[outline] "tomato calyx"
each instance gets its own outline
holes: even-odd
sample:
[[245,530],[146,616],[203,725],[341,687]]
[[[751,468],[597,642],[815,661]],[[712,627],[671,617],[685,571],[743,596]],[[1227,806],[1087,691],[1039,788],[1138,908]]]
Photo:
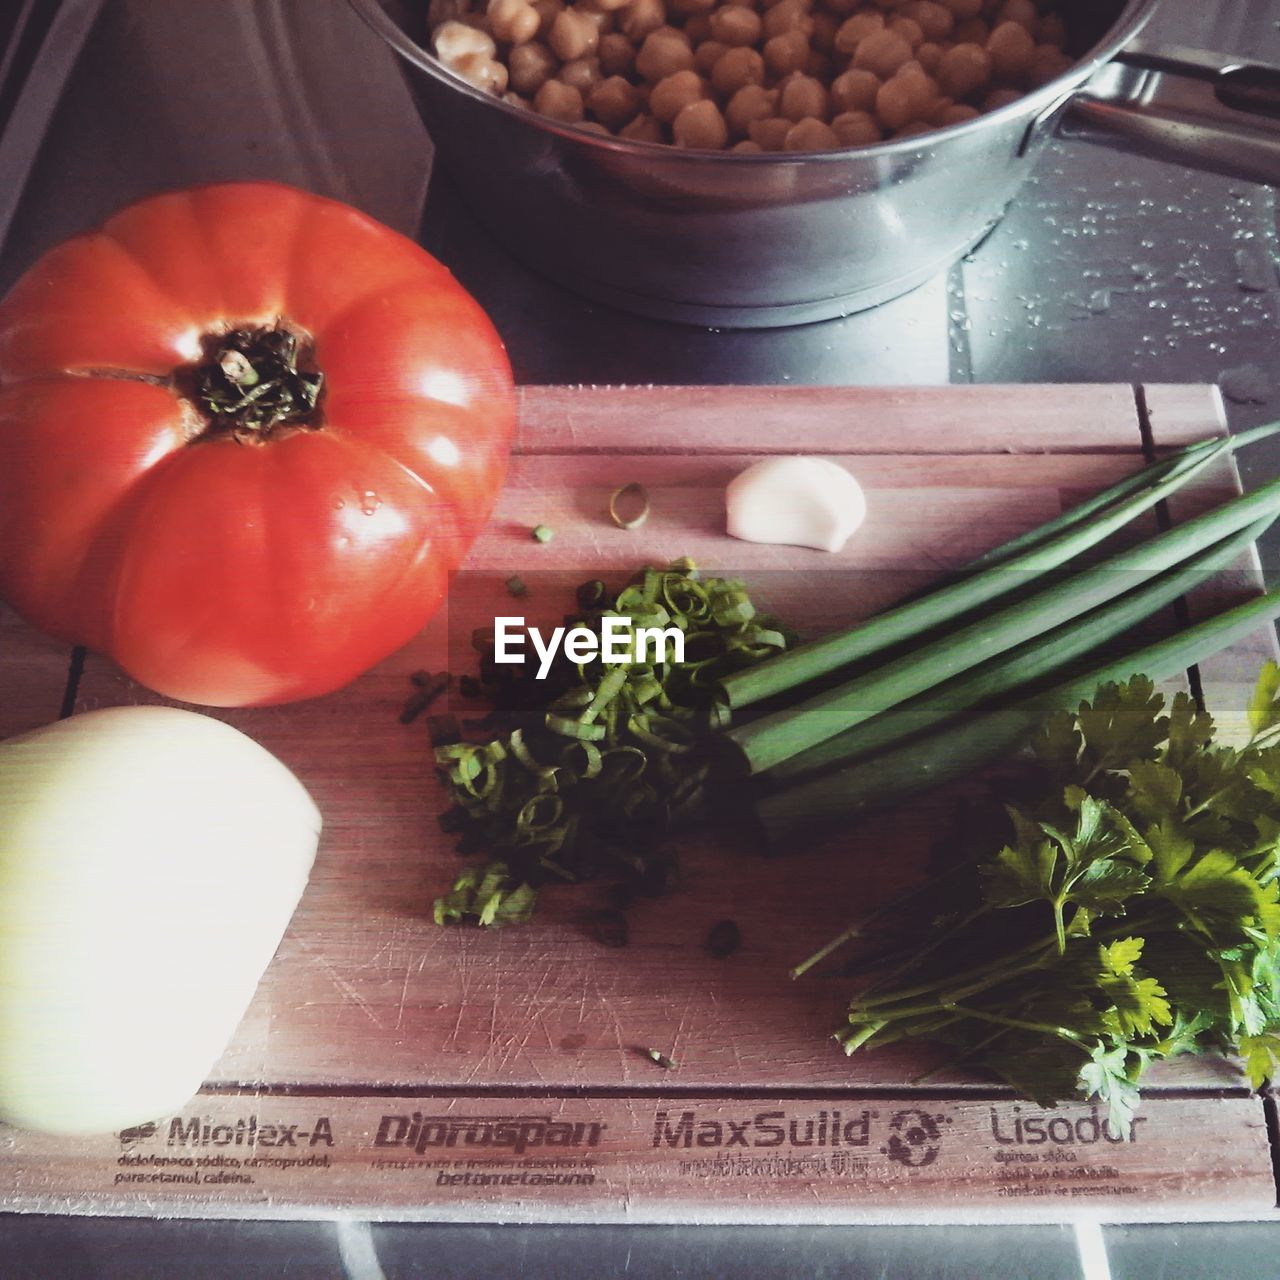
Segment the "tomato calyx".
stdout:
[[318,429],[317,408],[323,385],[323,374],[317,370],[298,367],[310,357],[310,349],[289,329],[278,327],[240,328],[205,338],[205,359],[195,367],[194,399],[209,421],[210,430],[225,430],[243,441],[265,438],[283,426]]

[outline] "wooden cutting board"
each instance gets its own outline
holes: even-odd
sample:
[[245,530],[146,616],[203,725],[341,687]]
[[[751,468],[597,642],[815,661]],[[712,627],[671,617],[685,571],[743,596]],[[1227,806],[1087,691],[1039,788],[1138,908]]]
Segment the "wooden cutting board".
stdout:
[[[850,989],[837,977],[789,981],[787,969],[880,899],[918,877],[941,807],[917,804],[779,860],[705,841],[683,847],[681,889],[630,911],[630,945],[605,949],[585,924],[602,899],[599,885],[546,891],[532,925],[500,931],[434,927],[429,911],[460,865],[435,820],[443,805],[421,724],[398,723],[411,670],[472,669],[467,636],[499,612],[558,622],[577,582],[691,554],[705,569],[744,576],[755,598],[810,633],[850,621],[1141,467],[1145,455],[1225,430],[1218,392],[1209,387],[1023,386],[891,390],[780,388],[526,388],[514,466],[495,517],[454,585],[449,608],[414,643],[337,695],[275,709],[217,712],[282,758],[313,792],[327,823],[312,881],[250,1010],[203,1092],[179,1116],[105,1139],[65,1141],[0,1128],[0,1209],[47,1212],[275,1216],[351,1211],[375,1218],[565,1221],[1133,1220],[1270,1217],[1276,1204],[1264,1104],[1228,1062],[1178,1062],[1154,1077],[1133,1139],[1120,1142],[1087,1104],[1042,1111],[916,1045],[846,1058],[830,1038]],[[805,452],[842,459],[868,490],[868,522],[842,554],[740,544],[723,535],[723,485],[754,457]],[[0,614],[0,734],[18,733],[75,709],[157,700],[94,654],[74,671],[71,654]],[[1237,725],[1257,666],[1276,649],[1269,628],[1200,669],[1210,708]],[[653,513],[640,531],[620,531],[607,520],[608,493],[631,480],[648,487]],[[1258,588],[1256,561],[1248,556],[1188,602],[1193,615]],[[1173,505],[1175,520],[1236,490],[1236,470],[1227,462]],[[744,944],[731,958],[714,959],[702,945],[710,926],[726,918],[738,923]],[[517,606],[501,585],[516,571],[530,588]],[[556,530],[546,546],[528,536],[538,522]],[[653,1047],[678,1064],[664,1071],[644,1052]]]

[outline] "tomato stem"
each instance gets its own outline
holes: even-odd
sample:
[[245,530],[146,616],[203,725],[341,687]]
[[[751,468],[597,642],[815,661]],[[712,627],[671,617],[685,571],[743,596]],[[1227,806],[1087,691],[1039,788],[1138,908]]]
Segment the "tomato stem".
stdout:
[[263,437],[283,425],[317,427],[314,417],[323,384],[323,373],[298,368],[300,357],[307,355],[293,332],[275,326],[251,329],[237,329],[205,339],[206,359],[196,367],[196,400],[214,426],[232,431],[239,438]]

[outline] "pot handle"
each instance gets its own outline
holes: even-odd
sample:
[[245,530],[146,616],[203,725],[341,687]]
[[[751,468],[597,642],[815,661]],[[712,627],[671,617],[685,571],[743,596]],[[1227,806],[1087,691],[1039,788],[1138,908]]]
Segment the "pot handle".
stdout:
[[1193,49],[1130,47],[1095,74],[1070,101],[1068,111],[1059,118],[1058,136],[1100,143],[1248,181],[1280,186],[1280,68],[1248,63]]

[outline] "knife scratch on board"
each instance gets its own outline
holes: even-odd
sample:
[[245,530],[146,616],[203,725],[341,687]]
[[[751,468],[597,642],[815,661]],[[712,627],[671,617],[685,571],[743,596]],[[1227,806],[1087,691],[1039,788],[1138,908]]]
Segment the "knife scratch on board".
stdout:
[[351,981],[341,975],[330,961],[303,938],[299,936],[297,940],[300,950],[304,952],[314,965],[321,970],[337,990],[360,1009],[379,1031],[387,1029],[380,1020],[373,1005],[365,998]]

